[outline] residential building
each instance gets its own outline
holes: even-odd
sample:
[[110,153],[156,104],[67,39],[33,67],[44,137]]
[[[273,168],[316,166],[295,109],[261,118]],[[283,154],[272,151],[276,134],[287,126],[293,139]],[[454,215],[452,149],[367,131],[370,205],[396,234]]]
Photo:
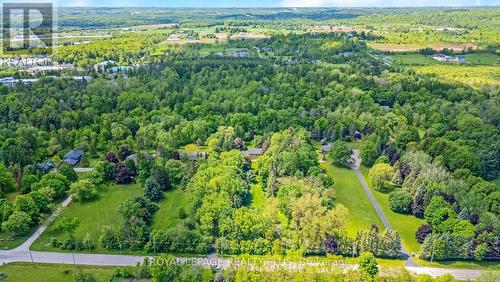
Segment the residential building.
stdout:
[[75,149],[77,150],[72,150],[67,153],[63,158],[63,161],[66,162],[66,163],[74,166],[80,162],[83,157],[84,153],[84,151],[79,149]]

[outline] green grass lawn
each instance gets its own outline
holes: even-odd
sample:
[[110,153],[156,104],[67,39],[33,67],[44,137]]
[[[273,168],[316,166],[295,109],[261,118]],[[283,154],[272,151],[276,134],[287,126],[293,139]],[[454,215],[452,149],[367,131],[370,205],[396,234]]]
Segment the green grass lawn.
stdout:
[[[118,211],[119,205],[127,199],[136,197],[142,195],[142,189],[139,184],[130,184],[128,185],[121,185],[99,186],[99,198],[93,201],[87,202],[73,202],[61,212],[61,216],[74,217],[79,219],[80,223],[75,232],[75,238],[84,239],[87,235],[97,244],[103,225],[113,225],[117,227],[121,224],[122,218]],[[52,248],[49,244],[51,238],[65,239],[67,235],[54,230],[53,225],[50,225],[46,231],[33,245],[31,249],[40,250],[60,250]]]
[[182,206],[187,213],[187,207],[189,203],[189,199],[188,194],[179,188],[163,193],[163,197],[158,204],[159,208],[155,214],[153,219],[152,230],[165,230],[176,226],[176,224],[180,222],[179,214],[179,210]]
[[[72,265],[40,264],[20,263],[12,263],[10,264],[0,266],[0,272],[4,273],[8,276],[1,281],[45,281],[70,282],[75,281],[74,276],[77,270],[77,267]],[[84,272],[93,274],[97,281],[110,281],[116,267],[86,266],[77,266]]]
[[260,184],[256,184],[252,185],[250,190],[251,196],[251,206],[254,207],[264,210],[265,206],[266,196]]
[[372,224],[376,224],[383,229],[383,225],[353,170],[349,168],[337,167],[328,162],[320,163],[321,168],[325,170],[329,176],[333,179],[337,202],[345,206],[349,211],[348,234],[352,236],[359,230],[363,230],[370,229]]
[[[370,187],[376,199],[380,205],[383,210],[384,214],[385,214],[395,230],[398,231],[402,239],[403,243],[407,250],[414,253],[418,253],[420,248],[418,243],[415,238],[415,233],[421,225],[426,223],[425,220],[416,217],[412,215],[405,215],[396,213],[391,210],[389,206],[389,194],[379,192],[375,190]],[[360,170],[369,186],[371,186],[368,176],[369,169],[367,167],[361,166]]]

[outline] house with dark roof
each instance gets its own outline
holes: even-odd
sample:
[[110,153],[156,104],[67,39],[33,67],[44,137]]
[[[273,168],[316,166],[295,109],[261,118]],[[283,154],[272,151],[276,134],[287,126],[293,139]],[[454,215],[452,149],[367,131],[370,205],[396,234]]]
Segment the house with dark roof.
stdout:
[[63,161],[70,165],[72,165],[74,166],[80,162],[83,157],[84,153],[84,151],[79,149],[75,150],[72,150],[67,153],[63,158]]

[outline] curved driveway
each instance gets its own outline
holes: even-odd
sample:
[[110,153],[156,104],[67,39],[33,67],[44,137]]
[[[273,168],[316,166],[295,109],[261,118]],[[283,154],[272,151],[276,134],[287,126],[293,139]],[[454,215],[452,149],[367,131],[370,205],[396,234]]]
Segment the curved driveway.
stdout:
[[[46,229],[57,217],[62,209],[68,205],[71,201],[71,197],[68,197],[62,204],[60,208],[28,239],[20,246],[12,250],[0,250],[0,264],[4,264],[14,262],[24,262],[83,265],[112,266],[133,266],[143,261],[146,256],[123,255],[97,254],[65,253],[30,251],[31,246]],[[474,280],[479,278],[483,271],[479,270],[457,269],[452,269],[421,267],[410,265],[413,263],[410,259],[405,266],[406,269],[416,274],[426,274],[435,277],[446,274],[450,274],[460,280]],[[225,269],[231,267],[232,259],[211,256],[202,258],[192,258],[176,257],[178,263],[193,265],[209,268],[215,267]],[[392,229],[392,227],[380,208],[359,170],[360,161],[356,151],[354,157],[355,161],[352,166],[372,203],[387,228]],[[356,268],[356,265],[346,265],[345,268]],[[295,269],[299,266],[288,265]],[[404,246],[401,252],[406,253]]]

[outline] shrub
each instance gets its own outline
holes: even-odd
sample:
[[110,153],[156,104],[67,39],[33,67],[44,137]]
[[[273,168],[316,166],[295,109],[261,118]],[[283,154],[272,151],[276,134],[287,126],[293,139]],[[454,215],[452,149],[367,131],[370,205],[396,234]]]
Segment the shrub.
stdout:
[[74,281],[77,282],[93,282],[98,280],[94,277],[94,275],[90,273],[86,273],[80,270],[79,270],[75,273],[74,277]]
[[341,165],[348,165],[350,161],[352,154],[352,150],[348,145],[346,142],[340,141],[338,141],[333,144],[333,148],[330,150],[330,154],[333,159],[334,163]]
[[372,278],[378,274],[378,265],[375,258],[373,254],[368,252],[363,252],[359,257],[358,262],[359,268],[363,273],[367,274]]
[[67,239],[65,240],[64,240],[61,246],[62,249],[71,250],[73,250],[75,247],[75,240],[73,239]]
[[375,162],[379,156],[376,146],[373,142],[368,140],[364,143],[363,143],[361,147],[360,154],[362,161],[364,165],[369,167],[373,166]]
[[422,244],[427,236],[432,233],[432,229],[433,230],[431,226],[427,224],[422,224],[418,229],[415,234],[415,237],[420,244]]
[[132,175],[129,169],[125,164],[121,163],[117,164],[114,170],[114,179],[117,184],[126,184],[131,182],[132,180]]
[[75,182],[78,178],[77,174],[71,166],[67,164],[62,164],[59,168],[59,173],[63,175],[71,182]]
[[54,247],[59,247],[60,245],[58,240],[56,239],[58,238],[51,238],[50,243],[51,246]]
[[26,213],[21,211],[14,211],[9,217],[6,221],[2,223],[2,230],[8,232],[12,233],[16,235],[23,235],[27,233],[29,231],[32,220],[30,216]]
[[375,189],[379,191],[385,192],[389,191],[393,189],[393,185],[390,181],[392,177],[392,167],[388,164],[382,163],[384,164],[377,164],[370,169],[369,173],[369,177],[372,184]]
[[92,200],[96,198],[98,194],[96,186],[90,181],[88,180],[80,180],[80,181],[73,183],[70,187],[70,193],[76,201],[87,201]]
[[487,244],[486,243],[482,243],[478,245],[477,245],[474,251],[474,259],[477,261],[482,261],[486,254],[488,253],[489,249]]
[[412,196],[410,193],[403,189],[396,189],[396,190],[389,194],[389,204],[392,211],[399,213],[406,214],[410,213],[413,200]]
[[162,195],[162,190],[160,186],[157,181],[149,177],[146,181],[144,191],[144,196],[150,200],[153,201],[157,202],[155,201],[161,200],[160,199]]

